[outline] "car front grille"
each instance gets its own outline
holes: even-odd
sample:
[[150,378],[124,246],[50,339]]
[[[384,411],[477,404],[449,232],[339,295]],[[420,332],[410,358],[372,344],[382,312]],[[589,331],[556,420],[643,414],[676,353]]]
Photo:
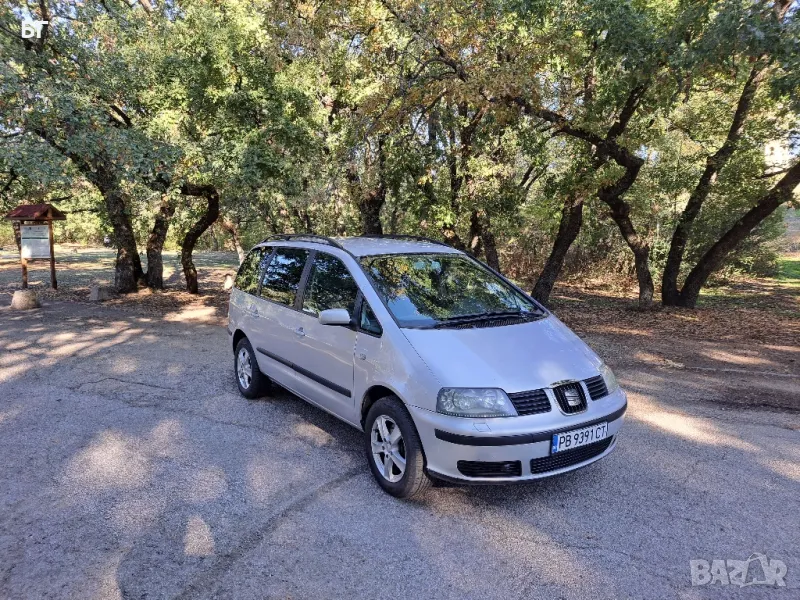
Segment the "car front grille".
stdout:
[[588,390],[590,398],[593,400],[597,400],[607,395],[608,395],[608,390],[602,375],[599,375],[585,380],[584,382]]
[[570,450],[566,450],[546,457],[532,459],[530,463],[531,474],[539,474],[561,469],[578,464],[598,456],[607,450],[613,441],[613,436],[600,441]]
[[578,381],[558,386],[552,389],[562,411],[567,414],[574,414],[586,410],[587,406],[585,394],[581,385]]
[[466,461],[462,460],[457,462],[457,469],[464,475],[470,477],[482,477],[486,478],[497,477],[517,477],[521,476],[521,461],[492,462],[476,461]]
[[539,389],[535,390],[508,394],[509,397],[517,412],[521,416],[549,412],[551,409],[550,401],[544,389]]

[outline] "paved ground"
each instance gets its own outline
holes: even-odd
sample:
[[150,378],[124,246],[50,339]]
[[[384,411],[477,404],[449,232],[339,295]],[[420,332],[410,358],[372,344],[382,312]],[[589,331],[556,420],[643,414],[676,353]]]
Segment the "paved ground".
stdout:
[[[27,314],[0,312],[0,598],[479,598],[799,598],[800,590],[800,414],[735,408],[703,402],[700,397],[716,385],[714,378],[747,379],[746,374],[681,370],[634,360],[620,362],[619,377],[630,392],[630,412],[616,451],[605,460],[579,472],[529,485],[509,487],[436,487],[416,502],[400,502],[382,493],[369,475],[357,432],[285,393],[250,402],[236,394],[226,333],[220,326],[171,322],[110,308],[61,303]],[[755,552],[787,563],[786,588],[690,586],[690,559],[746,559]],[[780,385],[797,390],[794,375],[785,375]]]

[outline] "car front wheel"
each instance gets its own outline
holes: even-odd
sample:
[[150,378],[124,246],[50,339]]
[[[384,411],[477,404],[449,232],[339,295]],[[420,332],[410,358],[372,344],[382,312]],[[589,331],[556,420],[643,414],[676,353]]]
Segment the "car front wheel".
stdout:
[[376,401],[369,410],[365,424],[365,443],[367,458],[373,475],[380,486],[391,495],[400,498],[409,498],[421,493],[430,486],[431,481],[424,470],[424,456],[420,439],[413,422],[402,402],[396,396],[389,396]]

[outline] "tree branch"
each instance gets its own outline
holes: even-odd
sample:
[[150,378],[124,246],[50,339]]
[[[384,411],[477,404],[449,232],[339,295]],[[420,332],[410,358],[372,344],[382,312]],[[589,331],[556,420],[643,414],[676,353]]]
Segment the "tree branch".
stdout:
[[790,169],[792,167],[787,167],[787,168],[772,172],[768,173],[765,173],[756,177],[756,179],[768,179],[775,176],[780,175],[787,173]]
[[41,14],[41,20],[46,22],[42,26],[42,27],[39,39],[37,41],[37,52],[41,53],[44,47],[48,35],[50,16],[45,0],[39,0],[39,6]]
[[520,107],[524,113],[549,122],[556,126],[556,133],[563,133],[588,142],[598,149],[598,153],[608,155],[619,165],[626,168],[644,165],[644,160],[619,143],[613,136],[604,138],[597,134],[581,127],[573,125],[569,119],[554,111],[534,106],[524,98],[517,96],[507,96],[503,99]]
[[624,132],[630,120],[635,113],[640,103],[643,96],[647,90],[648,83],[641,83],[633,88],[629,94],[617,120],[608,131],[606,138],[609,140],[615,139]]
[[466,82],[467,76],[462,64],[458,61],[452,58],[446,50],[436,39],[430,38],[425,35],[418,29],[412,25],[409,19],[403,16],[385,0],[381,0],[381,3],[387,11],[394,16],[394,18],[407,27],[412,33],[416,37],[430,45],[438,53],[439,59],[435,62],[440,62],[451,68],[459,79]]
[[14,181],[18,179],[18,175],[12,167],[9,172],[9,178],[0,192],[0,195],[5,195],[10,188]]
[[112,103],[108,105],[112,111],[121,118],[127,128],[129,128],[132,126],[132,122],[130,118],[122,109]]

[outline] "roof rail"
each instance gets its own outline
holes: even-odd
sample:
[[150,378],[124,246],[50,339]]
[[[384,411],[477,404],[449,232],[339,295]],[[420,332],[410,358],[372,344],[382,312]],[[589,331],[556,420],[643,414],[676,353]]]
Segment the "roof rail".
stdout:
[[325,236],[313,234],[275,234],[267,237],[260,242],[263,243],[270,241],[306,241],[327,244],[342,250],[346,250],[340,243],[333,239]]
[[451,247],[445,242],[422,236],[398,234],[364,234],[358,237],[382,239],[391,239],[406,240],[423,241],[438,245],[441,245]]

